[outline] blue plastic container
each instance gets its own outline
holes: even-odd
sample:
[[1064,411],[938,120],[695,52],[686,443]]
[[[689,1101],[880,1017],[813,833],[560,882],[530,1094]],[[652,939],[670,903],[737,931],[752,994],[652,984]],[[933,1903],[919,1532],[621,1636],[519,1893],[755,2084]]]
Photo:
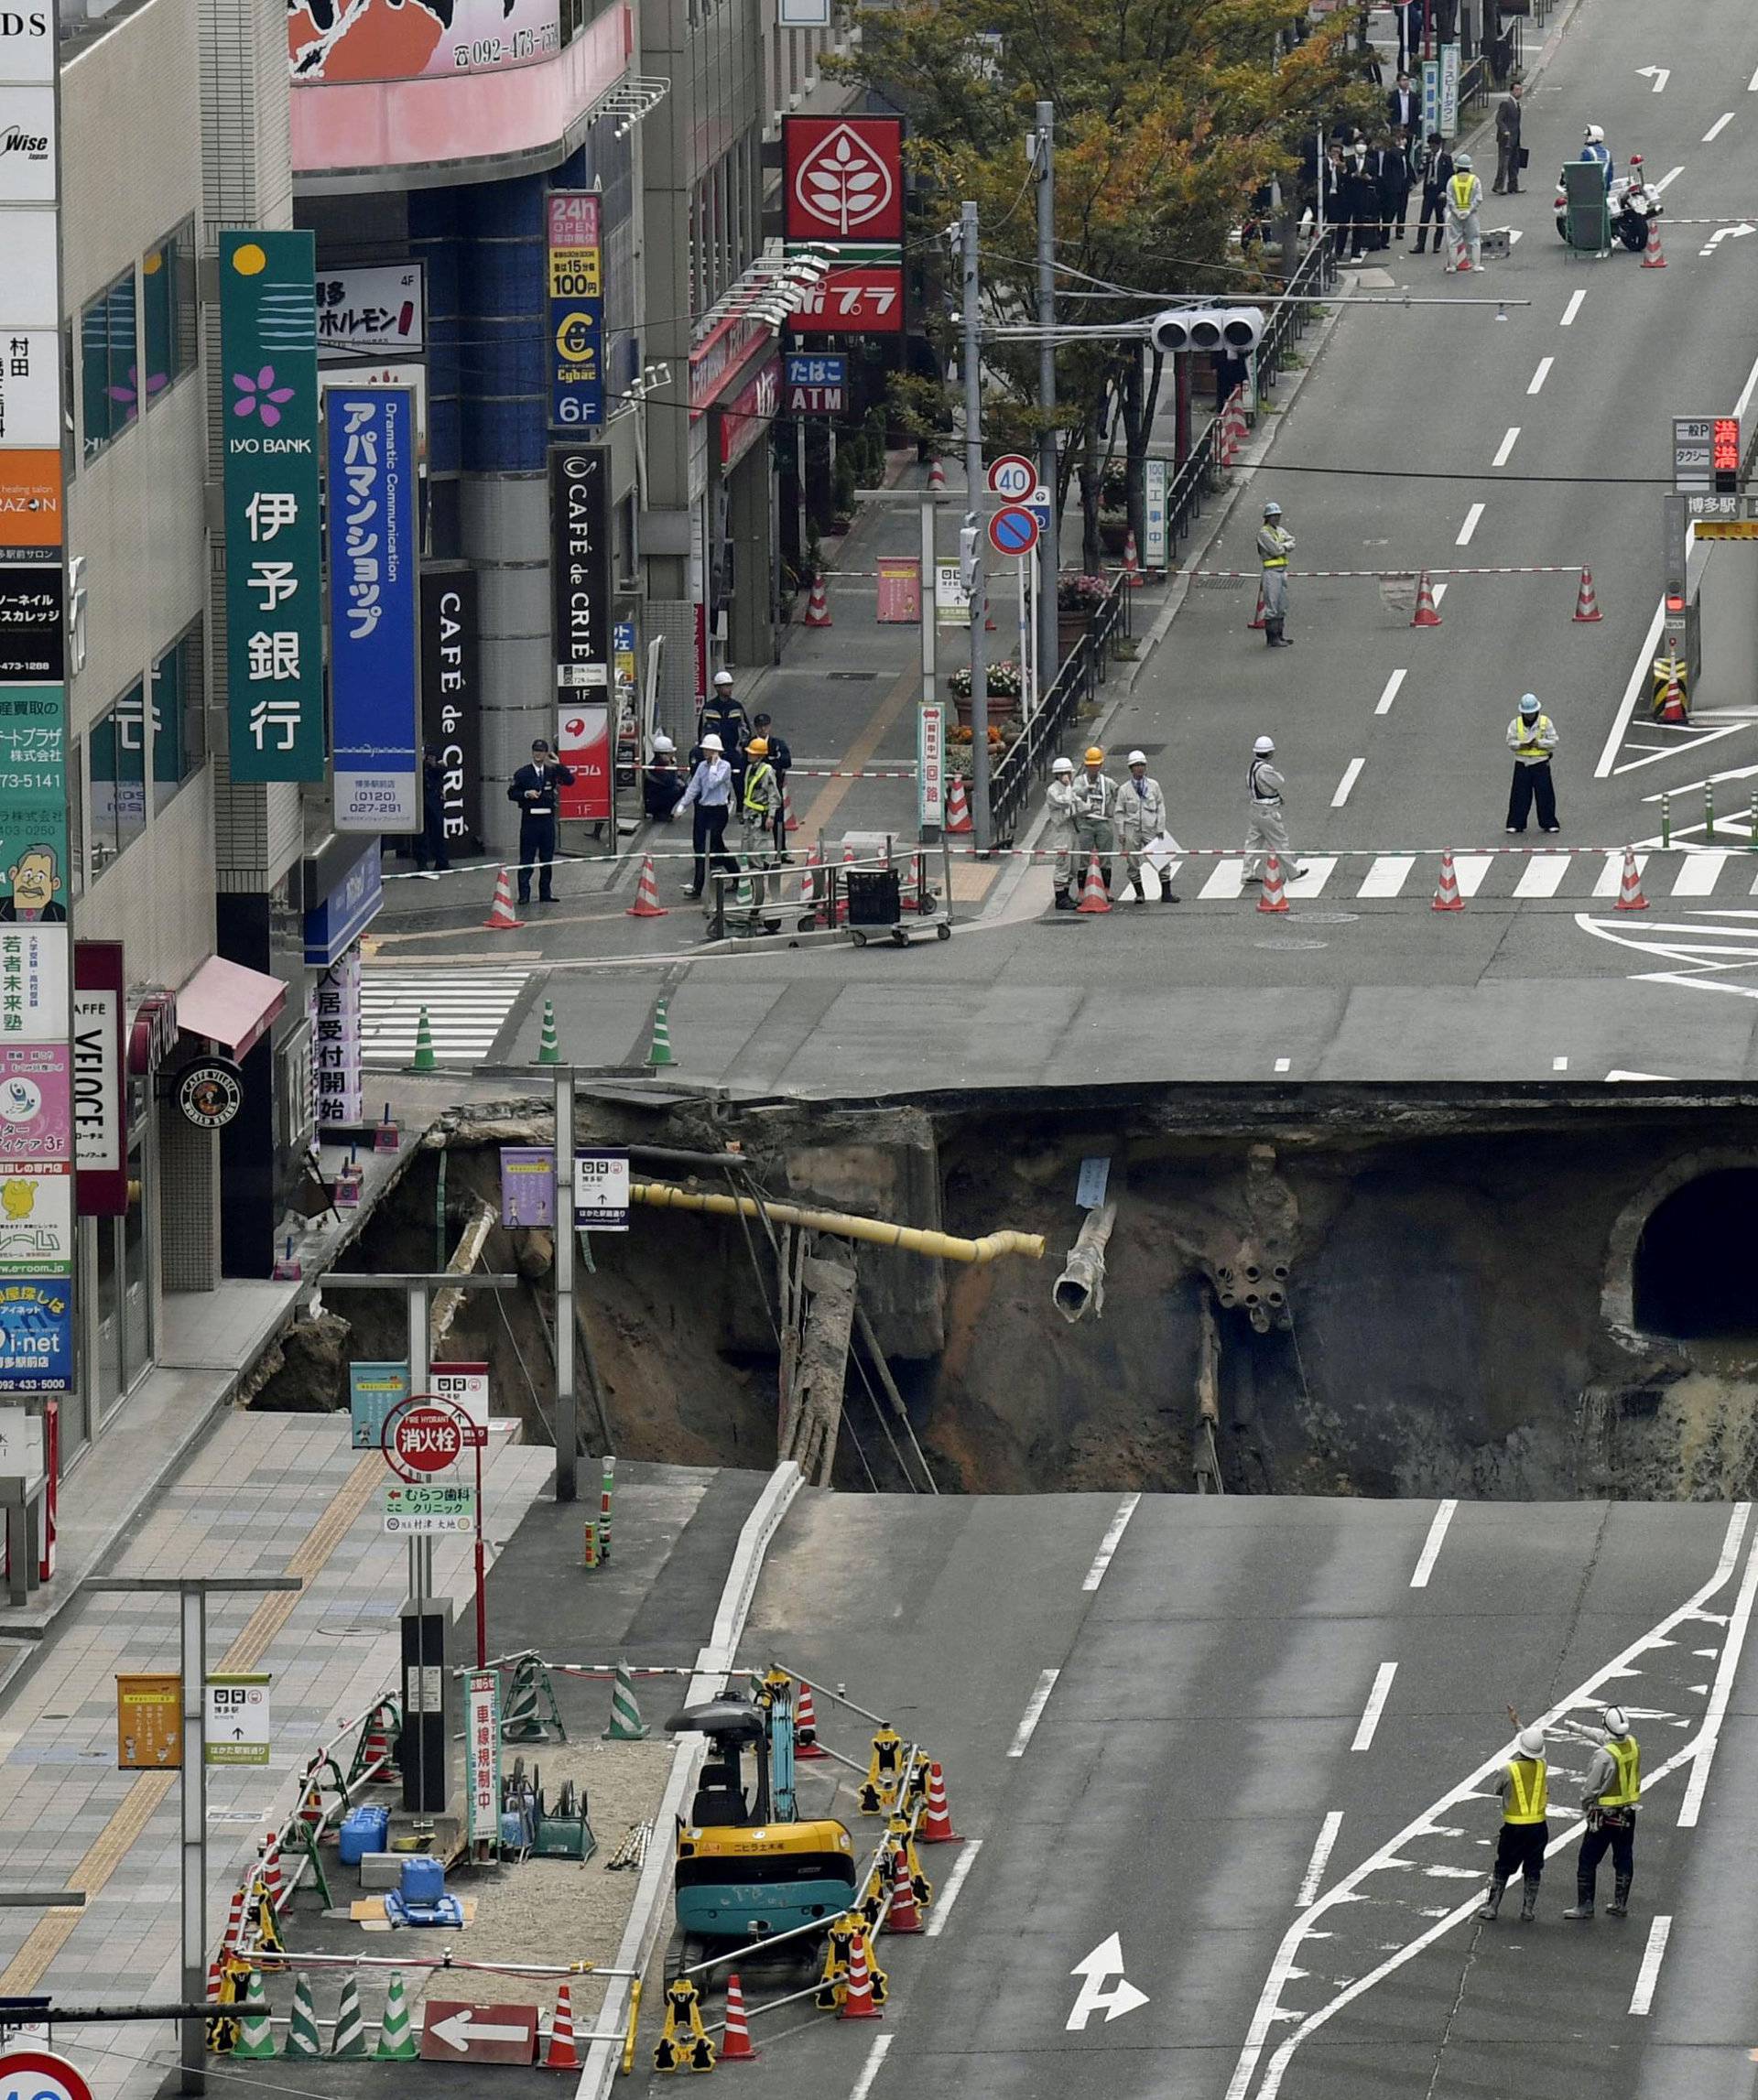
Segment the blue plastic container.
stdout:
[[445,1894],[443,1864],[438,1859],[425,1855],[418,1855],[406,1859],[402,1867],[400,1893],[405,1901],[413,1904],[429,1904],[439,1902]]
[[358,1867],[364,1854],[386,1850],[389,1817],[384,1806],[362,1805],[350,1810],[342,1821],[339,1835],[339,1855],[342,1865]]

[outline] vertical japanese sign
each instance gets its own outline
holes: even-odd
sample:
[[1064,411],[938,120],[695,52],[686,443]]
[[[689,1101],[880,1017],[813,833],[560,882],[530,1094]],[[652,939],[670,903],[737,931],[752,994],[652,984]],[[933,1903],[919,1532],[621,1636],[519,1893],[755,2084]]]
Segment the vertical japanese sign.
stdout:
[[416,622],[418,571],[412,394],[402,389],[330,387],[325,397],[330,601],[331,703],[336,828],[344,832],[407,832],[421,826],[421,796],[418,764]]
[[[1438,100],[1438,129],[1444,138],[1452,138],[1459,131],[1460,66],[1460,47],[1456,41],[1441,45],[1439,54]],[[1425,63],[1425,101],[1426,97],[1426,67]]]
[[358,1125],[363,1118],[363,1069],[361,1012],[361,957],[355,946],[319,977],[311,993],[312,1057],[316,1116],[319,1126]]
[[123,1075],[125,977],[125,951],[122,943],[81,941],[75,944],[72,1012],[73,1117],[79,1207],[83,1215],[121,1216],[128,1207]]
[[946,750],[944,705],[937,701],[921,705],[917,719],[918,825],[924,828],[940,826],[944,820]]
[[500,1805],[500,1737],[497,1675],[494,1671],[472,1672],[467,1682],[466,1729],[467,1748],[467,1837],[470,1842],[498,1843]]
[[604,421],[602,199],[596,192],[555,189],[547,197],[548,297],[551,373],[549,419],[552,428],[570,429],[600,425]]
[[609,710],[613,645],[610,502],[607,455],[600,449],[563,447],[551,453],[552,571],[559,755],[576,775],[573,786],[559,789],[558,810],[562,818],[602,821],[613,815]]
[[222,231],[220,239],[229,741],[232,776],[244,782],[322,780],[325,769],[314,253],[312,233]]
[[1144,567],[1152,569],[1167,568],[1168,559],[1167,537],[1169,468],[1165,459],[1149,458],[1144,461],[1144,493],[1145,532],[1142,559]]
[[420,583],[420,669],[422,690],[422,736],[441,761],[440,795],[443,831],[448,850],[477,848],[483,839],[479,595],[477,573],[471,569],[440,573],[424,569]]

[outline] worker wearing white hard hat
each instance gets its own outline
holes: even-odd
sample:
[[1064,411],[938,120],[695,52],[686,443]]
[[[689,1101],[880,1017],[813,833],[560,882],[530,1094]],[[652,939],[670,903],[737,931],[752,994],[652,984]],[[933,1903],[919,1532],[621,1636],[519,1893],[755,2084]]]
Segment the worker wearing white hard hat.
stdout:
[[1263,522],[1256,535],[1256,549],[1261,564],[1260,604],[1268,647],[1278,648],[1293,645],[1284,632],[1288,608],[1288,558],[1296,545],[1294,536],[1282,526],[1282,507],[1273,500],[1264,504]]
[[1161,844],[1161,851],[1147,855],[1159,878],[1161,901],[1178,902],[1172,890],[1168,861],[1177,845],[1166,834],[1166,804],[1159,783],[1149,776],[1145,753],[1138,749],[1128,752],[1128,773],[1117,789],[1115,821],[1119,848],[1124,852],[1128,886],[1140,902],[1147,902],[1143,872],[1143,857],[1152,842]]
[[1047,797],[1047,819],[1045,833],[1045,844],[1056,853],[1054,871],[1054,909],[1074,911],[1078,904],[1070,893],[1077,819],[1081,799],[1076,782],[1074,763],[1069,757],[1059,756],[1052,762]]
[[1482,184],[1475,171],[1470,155],[1462,152],[1453,155],[1454,172],[1444,189],[1446,239],[1443,248],[1443,269],[1448,272],[1460,269],[1481,270],[1480,211],[1482,198]]
[[711,692],[701,707],[697,733],[699,748],[710,731],[721,737],[724,754],[732,769],[734,785],[734,804],[742,793],[744,766],[743,751],[753,731],[743,706],[734,694],[732,675],[724,669],[714,673]]
[[1509,834],[1525,834],[1535,799],[1541,830],[1555,835],[1559,829],[1551,761],[1558,741],[1557,731],[1534,693],[1525,694],[1505,734],[1514,763],[1505,828]]
[[703,896],[711,867],[716,872],[737,873],[736,862],[726,850],[725,835],[733,799],[733,776],[720,733],[711,730],[701,736],[698,748],[699,754],[688,785],[672,814],[674,817],[687,809],[692,813],[693,882],[684,893],[696,899]]
[[642,785],[644,810],[648,818],[655,821],[668,820],[685,791],[686,782],[678,763],[674,740],[664,732],[657,732],[653,739],[652,755],[643,774]]
[[1505,1887],[1517,1871],[1523,1878],[1522,1922],[1530,1922],[1534,1917],[1549,1835],[1547,1821],[1547,1770],[1545,1732],[1536,1727],[1519,1729],[1513,1756],[1497,1775],[1496,1791],[1503,1804],[1503,1815],[1489,1890],[1478,1915],[1484,1922],[1496,1919]]
[[1295,860],[1287,831],[1284,793],[1286,781],[1274,763],[1275,748],[1273,738],[1261,734],[1254,742],[1253,759],[1248,771],[1248,822],[1244,848],[1244,882],[1262,882],[1269,854],[1275,854],[1285,881],[1307,871]]
[[1613,1856],[1614,1889],[1605,1914],[1620,1918],[1627,1916],[1629,1894],[1633,1878],[1633,1837],[1641,1788],[1640,1749],[1623,1709],[1613,1705],[1603,1711],[1604,1742],[1596,1749],[1583,1782],[1582,1802],[1587,1822],[1577,1865],[1577,1903],[1563,1915],[1574,1920],[1591,1920],[1594,1911],[1598,1869],[1608,1848]]

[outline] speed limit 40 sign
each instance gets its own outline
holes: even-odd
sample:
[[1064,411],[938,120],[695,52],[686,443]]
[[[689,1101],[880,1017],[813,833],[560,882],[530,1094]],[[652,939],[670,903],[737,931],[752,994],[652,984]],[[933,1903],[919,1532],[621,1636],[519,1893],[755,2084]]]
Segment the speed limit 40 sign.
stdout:
[[58,2054],[37,2049],[8,2049],[0,2054],[0,2094],[18,2095],[20,2100],[92,2100],[92,2089],[83,2074],[72,2063]]
[[1024,501],[1037,484],[1037,470],[1030,459],[1019,454],[1004,454],[993,460],[987,470],[987,484],[990,492],[1008,502],[1016,503]]
[[581,1229],[628,1230],[630,1226],[630,1165],[626,1151],[599,1150],[576,1153],[574,1166],[575,1228]]

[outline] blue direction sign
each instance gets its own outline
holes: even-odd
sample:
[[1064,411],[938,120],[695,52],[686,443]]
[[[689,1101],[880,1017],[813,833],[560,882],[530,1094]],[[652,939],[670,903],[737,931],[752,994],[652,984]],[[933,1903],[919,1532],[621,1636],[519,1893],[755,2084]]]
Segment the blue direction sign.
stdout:
[[1029,553],[1036,544],[1039,535],[1038,522],[1033,512],[1022,505],[1010,503],[999,507],[988,521],[988,536],[994,551],[1004,556],[1023,556]]

